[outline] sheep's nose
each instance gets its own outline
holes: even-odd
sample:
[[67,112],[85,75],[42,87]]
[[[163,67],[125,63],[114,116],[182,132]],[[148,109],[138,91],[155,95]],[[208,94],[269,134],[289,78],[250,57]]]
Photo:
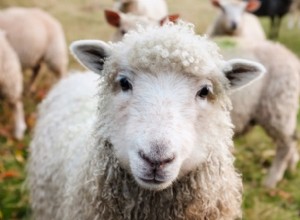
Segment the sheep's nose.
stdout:
[[173,160],[174,162],[175,156],[175,155],[170,156],[172,157],[158,158],[151,158],[141,151],[140,150],[139,155],[148,165],[149,165],[153,168],[156,169],[160,169],[164,167],[165,165],[170,164]]
[[236,30],[237,28],[237,23],[234,21],[232,21],[231,24],[231,28],[232,30]]

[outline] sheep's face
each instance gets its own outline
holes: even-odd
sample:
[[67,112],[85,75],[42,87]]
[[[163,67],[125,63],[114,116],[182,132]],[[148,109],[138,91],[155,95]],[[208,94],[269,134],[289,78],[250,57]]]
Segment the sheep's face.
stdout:
[[112,143],[117,157],[122,167],[132,174],[138,184],[142,187],[153,190],[161,190],[169,186],[177,179],[198,168],[208,160],[211,154],[228,154],[231,145],[232,127],[229,115],[229,102],[226,94],[230,84],[231,89],[239,87],[260,76],[264,69],[261,65],[251,62],[242,60],[222,61],[218,55],[216,46],[205,39],[194,35],[187,29],[180,30],[181,26],[172,25],[151,29],[141,35],[134,33],[128,34],[123,41],[114,47],[101,41],[80,41],[72,44],[71,49],[79,61],[84,65],[95,72],[105,75],[106,84],[103,88],[106,94],[99,106],[103,115],[99,120],[102,138],[108,139]]
[[[234,34],[241,28],[243,20],[243,15],[245,11],[251,12],[257,10],[260,6],[260,2],[257,0],[242,1],[238,0],[212,0],[213,4],[221,9],[222,17],[221,15],[220,20],[224,29],[229,35],[233,35]],[[243,27],[246,28],[248,27]]]
[[241,2],[236,2],[222,5],[222,12],[223,14],[222,19],[223,25],[226,31],[230,34],[232,34],[237,31],[240,27],[242,23],[242,19],[245,8],[247,3],[243,1],[239,1]]
[[110,140],[116,150],[116,154],[122,165],[130,171],[138,183],[144,187],[157,190],[162,189],[170,185],[179,177],[187,173],[207,159],[209,152],[209,142],[207,137],[211,137],[211,132],[213,132],[208,124],[211,124],[211,118],[217,118],[217,114],[224,114],[224,110],[216,104],[217,94],[218,89],[211,79],[171,72],[162,72],[152,73],[139,70],[134,71],[122,70],[115,77],[113,89],[114,95],[111,101],[111,113],[114,117],[111,133]]

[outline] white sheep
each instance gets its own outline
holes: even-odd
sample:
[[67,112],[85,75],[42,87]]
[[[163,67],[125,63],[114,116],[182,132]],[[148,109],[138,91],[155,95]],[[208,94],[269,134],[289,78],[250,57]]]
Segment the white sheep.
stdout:
[[0,94],[11,104],[14,117],[14,134],[15,138],[19,139],[19,140],[23,138],[26,129],[26,125],[24,117],[24,112],[22,100],[23,84],[23,78],[21,70],[20,63],[16,54],[8,42],[6,38],[6,33],[0,29]]
[[233,146],[232,138],[233,132],[229,113],[231,106],[228,93],[259,77],[265,69],[258,63],[238,59],[227,61],[222,59],[215,44],[202,37],[195,35],[192,25],[183,23],[154,27],[140,28],[127,34],[121,42],[108,44],[101,41],[84,40],[73,43],[70,49],[82,64],[101,76],[101,82],[96,76],[82,75],[73,75],[61,81],[50,93],[40,106],[38,119],[33,139],[30,145],[29,177],[30,197],[35,219],[104,219],[108,220],[169,219],[234,219],[241,216],[241,195],[242,183],[241,178],[233,166],[234,158],[231,153]]
[[242,0],[211,0],[212,4],[220,9],[220,12],[213,23],[209,28],[206,33],[210,37],[221,36],[225,35],[242,37],[257,40],[262,40],[266,39],[265,33],[258,19],[255,15],[248,13],[257,10],[260,6],[260,1],[258,0],[240,1]]
[[167,16],[168,12],[168,10],[167,5],[165,0],[117,0],[114,6],[114,9],[124,13],[129,13],[140,16],[144,16],[152,20],[156,20],[157,21],[162,19]]
[[242,38],[224,37],[226,38],[215,38],[222,50],[223,55],[227,58],[241,57],[260,62],[266,67],[267,73],[260,79],[254,82],[252,86],[243,88],[230,96],[233,106],[231,114],[236,134],[243,134],[255,125],[260,125],[273,140],[277,147],[275,158],[264,182],[265,186],[273,188],[282,179],[287,167],[294,171],[300,156],[297,150],[296,132],[297,120],[297,116],[299,105],[300,81],[300,63],[298,58],[289,50],[281,44],[265,40],[260,42]]
[[166,22],[169,21],[174,22],[179,18],[179,14],[174,14],[166,16],[159,20],[155,19],[155,20],[142,15],[126,14],[121,12],[110,10],[104,10],[106,21],[111,25],[117,29],[113,36],[112,37],[112,41],[115,42],[121,40],[126,33],[132,30],[134,30],[139,26],[157,26],[162,25]]
[[59,77],[63,76],[66,72],[68,57],[64,33],[62,27],[58,21],[47,13],[40,9],[34,8],[28,8],[12,7],[0,11],[0,28],[6,31],[8,39],[14,49],[19,57],[23,69],[33,69],[33,74],[30,82],[32,91],[35,88],[34,83],[40,68],[42,62],[46,63],[49,69]]

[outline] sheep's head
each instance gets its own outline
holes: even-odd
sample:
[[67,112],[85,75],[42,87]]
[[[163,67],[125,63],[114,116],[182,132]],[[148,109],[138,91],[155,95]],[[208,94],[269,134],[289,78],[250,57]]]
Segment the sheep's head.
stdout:
[[243,15],[245,11],[251,12],[255,11],[259,8],[261,4],[259,0],[247,0],[249,1],[241,0],[211,0],[211,3],[216,7],[220,8],[222,12],[221,11],[222,15],[220,19],[222,23],[223,27],[229,35],[235,34],[234,33],[238,30],[239,30],[242,24]]
[[153,20],[145,16],[140,15],[128,14],[116,11],[108,10],[104,10],[106,21],[111,25],[117,29],[113,39],[114,41],[118,41],[121,40],[124,35],[130,31],[133,30],[137,29],[139,25],[144,27],[149,26],[157,26],[162,25],[167,21],[175,22],[178,19],[179,15],[177,14],[169,15],[159,20]]
[[112,144],[121,166],[130,172],[140,186],[154,190],[161,190],[171,185],[175,181],[195,169],[208,160],[212,154],[219,154],[230,155],[230,148],[232,144],[232,127],[229,116],[230,102],[226,93],[232,90],[244,85],[260,76],[265,69],[259,64],[243,60],[232,60],[227,62],[222,59],[215,44],[202,37],[195,35],[190,25],[183,23],[176,25],[170,24],[160,27],[141,29],[136,32],[131,32],[120,42],[116,44],[107,44],[101,41],[92,41],[86,40],[73,43],[71,49],[76,58],[86,67],[103,76],[106,83],[103,89],[105,96],[99,106],[103,115],[100,122],[105,128],[102,133]]

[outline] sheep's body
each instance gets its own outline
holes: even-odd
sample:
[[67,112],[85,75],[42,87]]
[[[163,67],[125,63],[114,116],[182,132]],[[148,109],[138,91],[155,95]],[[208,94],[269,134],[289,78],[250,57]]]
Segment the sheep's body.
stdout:
[[223,45],[231,45],[232,48],[223,48],[224,57],[242,57],[258,61],[266,67],[267,73],[264,77],[257,81],[250,87],[246,87],[238,91],[231,96],[232,104],[233,102],[232,118],[236,134],[242,134],[250,128],[257,124],[263,127],[266,132],[274,141],[277,146],[277,150],[275,159],[265,180],[264,184],[269,187],[275,187],[277,182],[281,180],[285,171],[289,167],[294,170],[299,159],[299,155],[296,148],[296,138],[295,138],[300,87],[300,63],[297,57],[281,44],[268,41],[263,41],[259,42],[242,39],[227,38],[221,39],[215,39],[220,42],[229,41]]
[[13,7],[0,11],[0,28],[6,31],[8,39],[10,43],[18,55],[23,69],[32,69],[33,73],[32,84],[35,79],[40,67],[41,62],[45,62],[50,70],[56,74],[59,77],[63,76],[66,72],[68,57],[63,29],[57,20],[45,12],[40,9],[34,8],[23,8]]
[[17,56],[14,51],[11,47],[6,38],[5,34],[0,29],[0,93],[12,106],[14,117],[14,135],[17,139],[21,139],[23,137],[26,127],[22,100],[23,84],[23,79],[20,64]]
[[[241,179],[233,167],[232,142],[232,125],[230,121],[230,103],[227,94],[229,82],[225,75],[229,74],[231,84],[234,88],[247,82],[233,74],[236,67],[242,66],[245,74],[252,79],[259,75],[263,68],[256,64],[239,61],[224,62],[221,58],[215,45],[196,35],[188,24],[178,24],[131,32],[120,43],[108,45],[102,42],[86,41],[73,44],[72,50],[83,64],[102,75],[102,80],[97,88],[96,83],[97,77],[90,74],[72,76],[60,82],[49,94],[40,107],[39,116],[33,140],[30,147],[31,155],[29,162],[29,182],[32,207],[36,219],[105,219],[109,220],[168,219],[234,219],[241,215]],[[213,91],[208,93],[207,83],[211,83]],[[149,179],[152,174],[155,181]],[[153,169],[157,162],[159,166]],[[80,90],[77,82],[81,84]]]
[[168,12],[167,5],[165,1],[166,0],[118,0],[120,1],[116,2],[114,8],[124,13],[130,13],[135,15],[144,16],[155,21],[158,21],[162,19],[167,16]]
[[247,38],[255,40],[265,40],[266,36],[264,31],[257,17],[247,12],[246,5],[248,3],[241,1],[239,2],[235,0],[226,0],[224,1],[220,0],[220,4],[218,1],[218,7],[221,7],[220,11],[212,25],[209,28],[206,33],[209,37],[226,36],[240,37]]
[[[97,81],[99,76],[94,73],[88,73],[84,74],[71,74],[67,77],[59,82],[49,94],[39,109],[39,122],[36,127],[35,135],[40,135],[30,147],[36,150],[31,152],[31,157],[36,159],[43,154],[43,159],[49,163],[40,164],[39,161],[32,161],[32,166],[40,167],[35,172],[31,172],[31,177],[34,182],[35,187],[40,190],[44,186],[45,182],[52,182],[47,190],[47,195],[44,197],[40,195],[40,191],[32,191],[31,195],[34,200],[32,200],[32,206],[35,211],[35,216],[39,219],[59,219],[60,214],[57,212],[61,204],[64,194],[63,188],[67,185],[62,181],[66,176],[70,177],[75,173],[71,170],[79,170],[82,165],[81,161],[87,153],[85,147],[89,137],[91,136],[92,126],[95,120],[97,100],[95,97],[97,92]],[[48,144],[43,142],[46,137],[50,140]],[[66,137],[69,141],[67,145],[65,141]],[[68,158],[68,165],[64,159]],[[45,155],[42,153],[46,151],[49,152]],[[64,184],[61,186],[57,180]],[[52,201],[50,206],[48,206],[50,200]],[[47,123],[47,128],[43,127]],[[57,213],[57,217],[53,214]]]

